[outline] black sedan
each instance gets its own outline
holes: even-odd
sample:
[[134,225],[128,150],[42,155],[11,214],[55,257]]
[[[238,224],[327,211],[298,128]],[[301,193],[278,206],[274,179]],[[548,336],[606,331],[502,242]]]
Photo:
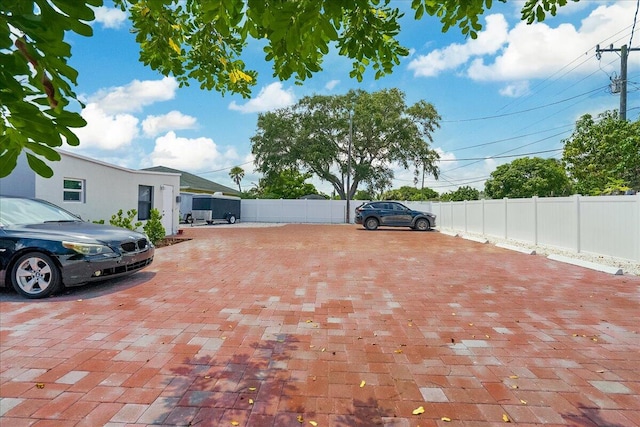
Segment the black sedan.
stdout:
[[8,197],[0,197],[0,286],[12,285],[18,293],[28,298],[41,298],[49,296],[64,286],[70,287],[133,273],[153,263],[154,247],[144,234],[123,228],[85,222],[64,209],[42,200]]
[[381,226],[404,227],[409,227],[415,230],[427,231],[436,226],[436,216],[430,213],[412,210],[398,202],[380,201],[374,202],[366,203],[356,208],[355,222],[362,225],[369,230],[374,230]]

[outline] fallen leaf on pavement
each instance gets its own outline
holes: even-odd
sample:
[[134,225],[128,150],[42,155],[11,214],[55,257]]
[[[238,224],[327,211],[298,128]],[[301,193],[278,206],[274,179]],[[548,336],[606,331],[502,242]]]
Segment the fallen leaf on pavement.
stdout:
[[419,415],[424,413],[425,411],[424,407],[422,406],[420,406],[412,411],[412,414],[415,415]]

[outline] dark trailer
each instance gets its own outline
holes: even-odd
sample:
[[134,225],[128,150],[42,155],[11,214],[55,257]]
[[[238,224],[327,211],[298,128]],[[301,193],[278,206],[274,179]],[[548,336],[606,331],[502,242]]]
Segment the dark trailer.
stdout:
[[226,221],[231,225],[241,218],[241,198],[233,196],[227,196],[220,193],[215,194],[199,195],[194,194],[192,200],[192,214],[194,221],[203,220],[210,224],[216,221]]

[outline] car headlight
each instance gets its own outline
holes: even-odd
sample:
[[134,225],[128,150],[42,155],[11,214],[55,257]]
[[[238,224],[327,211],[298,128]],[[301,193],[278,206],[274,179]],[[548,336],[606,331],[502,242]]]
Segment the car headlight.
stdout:
[[73,242],[63,241],[62,244],[64,247],[72,250],[80,254],[89,256],[92,255],[108,254],[113,253],[113,250],[109,247],[105,245]]

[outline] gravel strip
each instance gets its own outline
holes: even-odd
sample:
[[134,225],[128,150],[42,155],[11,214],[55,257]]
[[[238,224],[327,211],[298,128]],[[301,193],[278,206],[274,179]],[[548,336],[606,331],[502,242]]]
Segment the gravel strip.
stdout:
[[[461,235],[487,239],[492,244],[504,244],[528,250],[535,250],[537,255],[547,256],[551,254],[561,255],[566,257],[622,269],[624,275],[631,275],[640,276],[640,264],[634,261],[587,253],[577,253],[572,251],[554,247],[539,245],[535,245],[524,242],[498,238],[490,236],[485,236],[469,233],[457,233]],[[449,231],[456,231],[454,230],[446,230]]]

